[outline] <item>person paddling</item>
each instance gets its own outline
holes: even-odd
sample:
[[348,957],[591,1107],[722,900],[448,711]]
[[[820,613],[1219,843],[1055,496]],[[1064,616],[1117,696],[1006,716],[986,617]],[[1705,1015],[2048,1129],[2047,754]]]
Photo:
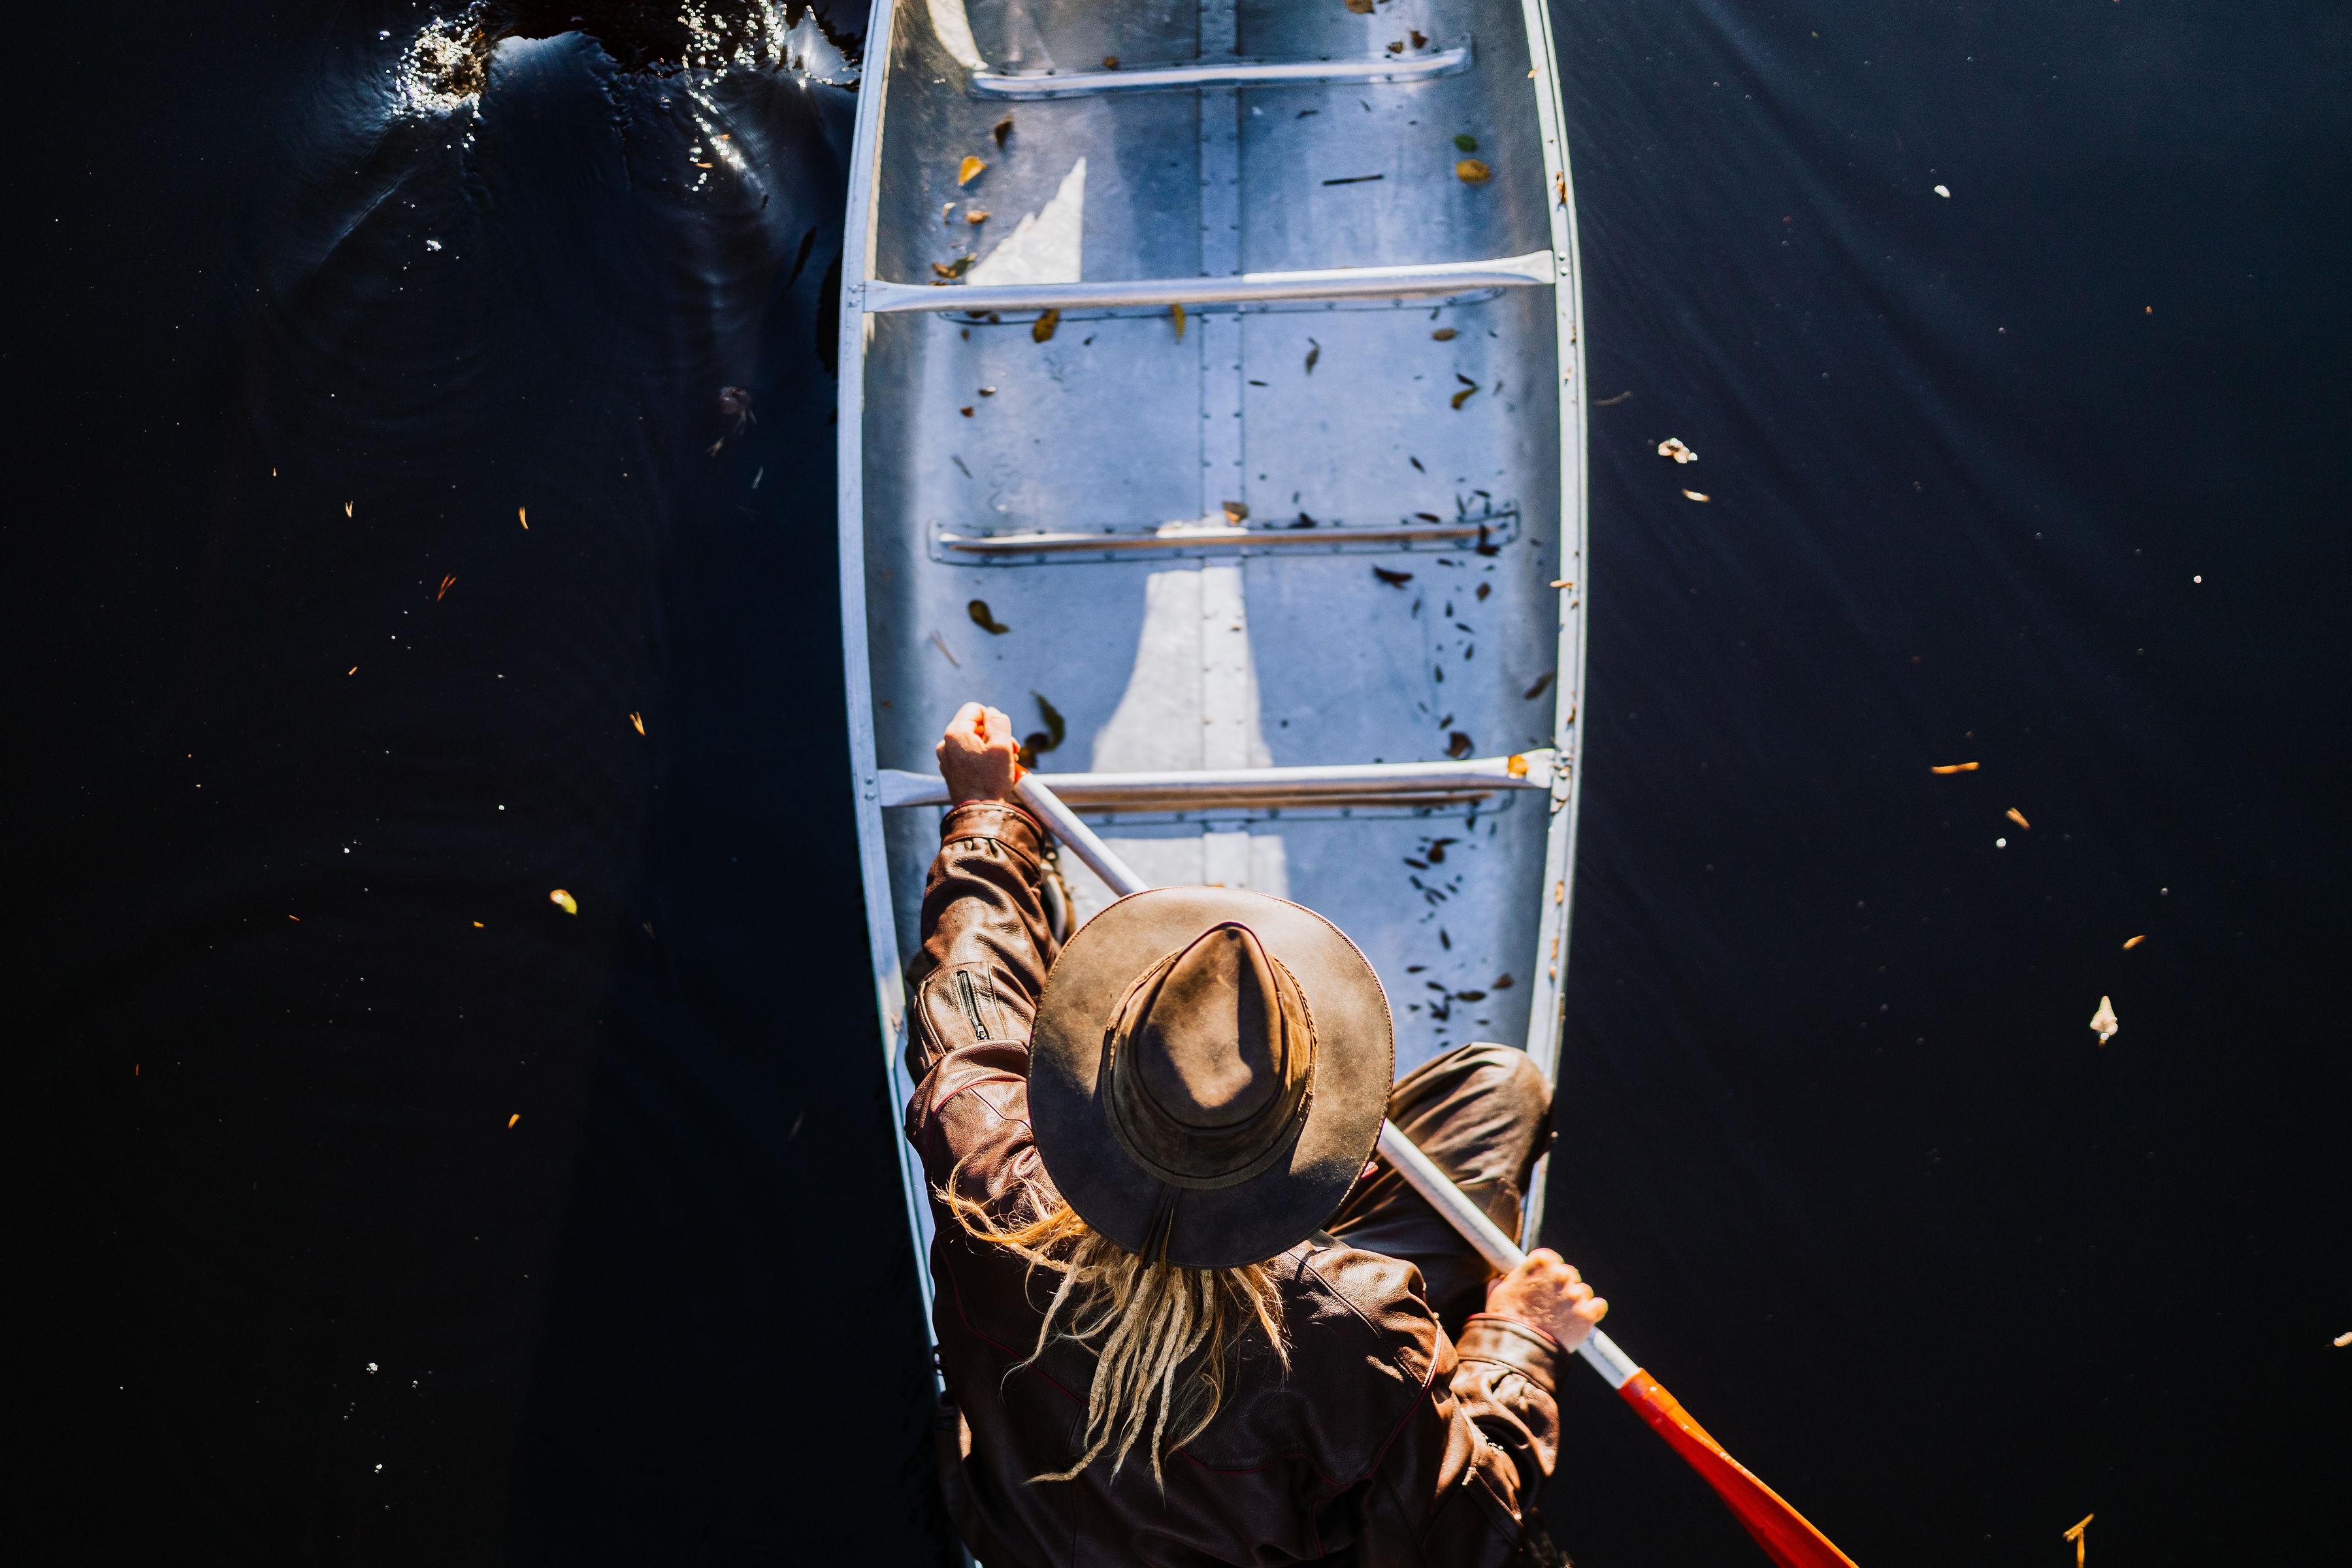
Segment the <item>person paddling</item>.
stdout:
[[1225,888],[1164,888],[1125,897],[1062,942],[1048,913],[1046,833],[1013,798],[1018,742],[1003,711],[968,702],[949,725],[937,752],[950,799],[921,909],[921,952],[909,969],[907,1130],[931,1192],[935,1331],[947,1396],[940,1429],[941,1479],[954,1528],[987,1568],[1344,1561],[1368,1568],[1559,1562],[1532,1504],[1558,1454],[1557,1376],[1607,1306],[1549,1248],[1500,1278],[1372,1152],[1383,1116],[1392,1120],[1507,1232],[1517,1232],[1528,1175],[1549,1139],[1549,1089],[1525,1054],[1496,1044],[1464,1046],[1394,1082],[1391,1013],[1370,963],[1330,921],[1286,900]]

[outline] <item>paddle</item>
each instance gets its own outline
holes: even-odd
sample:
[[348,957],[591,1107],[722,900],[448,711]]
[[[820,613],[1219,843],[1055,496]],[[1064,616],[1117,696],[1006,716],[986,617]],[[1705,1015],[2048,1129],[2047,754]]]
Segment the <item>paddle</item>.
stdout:
[[[1855,1568],[1851,1560],[1778,1494],[1727,1454],[1673,1397],[1600,1330],[1592,1330],[1577,1352],[1708,1482],[1771,1560],[1784,1568]],[[1508,1272],[1524,1261],[1526,1254],[1391,1121],[1382,1123],[1379,1151],[1402,1177],[1499,1271]],[[1019,770],[1016,795],[1113,892],[1121,896],[1145,890],[1150,886],[1033,773],[1024,768]]]

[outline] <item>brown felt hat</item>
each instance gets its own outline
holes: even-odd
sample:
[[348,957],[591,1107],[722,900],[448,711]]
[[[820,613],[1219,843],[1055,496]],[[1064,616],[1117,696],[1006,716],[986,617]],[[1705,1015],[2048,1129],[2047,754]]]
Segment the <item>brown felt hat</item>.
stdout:
[[1085,924],[1066,944],[1047,976],[1034,1026],[1029,1099],[1035,1145],[1055,1186],[1089,1226],[1126,1249],[1187,1268],[1225,1267],[1267,1260],[1306,1237],[1335,1212],[1375,1146],[1393,1075],[1393,1025],[1374,969],[1338,928],[1307,909],[1262,894],[1206,887],[1158,889],[1123,898]]

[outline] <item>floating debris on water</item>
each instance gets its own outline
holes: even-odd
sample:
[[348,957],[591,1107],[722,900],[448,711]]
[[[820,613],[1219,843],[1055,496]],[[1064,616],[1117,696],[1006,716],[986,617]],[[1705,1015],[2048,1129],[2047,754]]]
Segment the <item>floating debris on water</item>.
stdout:
[[1474,158],[1460,160],[1455,166],[1455,174],[1462,183],[1472,185],[1482,184],[1491,180],[1492,172],[1489,166],[1482,161]]
[[643,736],[646,733],[641,713],[634,711],[629,714],[630,720],[637,733]]
[[930,640],[948,659],[953,668],[961,668],[961,661],[953,653],[936,628],[930,634]]
[[2147,939],[2145,934],[2134,936],[2122,942],[2122,951],[2130,951],[2144,942]]
[[1008,138],[1014,127],[1014,118],[1010,113],[993,126],[992,133],[996,145],[1001,149],[1005,146]]
[[[2073,1542],[2076,1547],[2076,1559],[2077,1568],[2084,1568],[2085,1558],[2085,1530],[2095,1515],[2086,1515],[2083,1520],[2065,1532],[2063,1538]],[[1942,187],[1937,186],[1938,193],[1942,193]]]
[[1948,199],[1952,194],[1945,184],[1937,184],[1932,187],[1935,194],[1943,198]]
[[1305,374],[1311,374],[1319,360],[1321,349],[1318,342],[1309,337],[1310,349],[1305,357],[1304,365]]
[[1679,466],[1697,461],[1697,454],[1677,437],[1670,437],[1658,444],[1656,450],[1659,457],[1671,458]]
[[1692,501],[1705,503],[1710,500],[1711,497],[1707,494],[1685,488],[1682,492],[1685,497]]
[[569,915],[577,916],[578,907],[575,898],[565,889],[559,888],[550,891],[548,896],[551,902]]
[[1181,342],[1184,336],[1186,326],[1186,311],[1181,302],[1171,303],[1171,311],[1176,341]]
[[510,1130],[519,1122],[520,1113],[517,1112],[510,1115],[507,1127]]
[[967,185],[988,167],[987,162],[975,155],[967,154],[961,161],[957,174],[957,183],[960,187]]
[[1478,144],[1476,137],[1466,134],[1456,134],[1453,139],[1454,144],[1457,150],[1465,153],[1476,152]]
[[2102,1047],[2118,1033],[2120,1026],[2109,997],[2103,994],[2097,1010],[2087,1026],[2099,1035],[2099,1042]]
[[1977,771],[1980,765],[1978,762],[1971,761],[1959,763],[1931,765],[1930,772],[1936,775],[1948,775]]
[[1465,384],[1462,389],[1454,394],[1451,399],[1451,406],[1458,412],[1470,397],[1474,396],[1481,388],[1478,384],[1457,372],[1457,380]]
[[1531,700],[1540,696],[1550,685],[1554,677],[1553,672],[1546,671],[1523,693],[1523,700]]
[[1060,317],[1059,309],[1048,309],[1034,322],[1030,332],[1034,342],[1041,344],[1050,340],[1055,333]]
[[1440,342],[1454,341],[1458,335],[1457,330],[1450,327],[1435,329],[1431,334],[1433,340]]
[[2022,829],[2031,831],[2031,824],[2019,809],[2013,806],[2006,809],[2004,816],[2014,822]]
[[1375,566],[1371,570],[1378,580],[1391,586],[1401,589],[1412,580],[1413,574],[1407,572],[1400,572]]
[[995,620],[986,601],[979,598],[970,600],[967,607],[970,617],[973,623],[992,635],[1004,635],[1010,631],[1010,627]]

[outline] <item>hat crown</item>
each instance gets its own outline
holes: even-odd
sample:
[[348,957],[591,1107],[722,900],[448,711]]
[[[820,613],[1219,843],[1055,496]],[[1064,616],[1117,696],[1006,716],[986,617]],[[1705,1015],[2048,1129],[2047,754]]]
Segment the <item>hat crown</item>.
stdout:
[[1245,927],[1227,923],[1212,929],[1178,953],[1150,997],[1131,1036],[1139,1087],[1170,1120],[1185,1127],[1219,1131],[1249,1122],[1267,1111],[1290,1086],[1288,1052],[1305,1045],[1286,1038],[1276,981],[1265,952]]

